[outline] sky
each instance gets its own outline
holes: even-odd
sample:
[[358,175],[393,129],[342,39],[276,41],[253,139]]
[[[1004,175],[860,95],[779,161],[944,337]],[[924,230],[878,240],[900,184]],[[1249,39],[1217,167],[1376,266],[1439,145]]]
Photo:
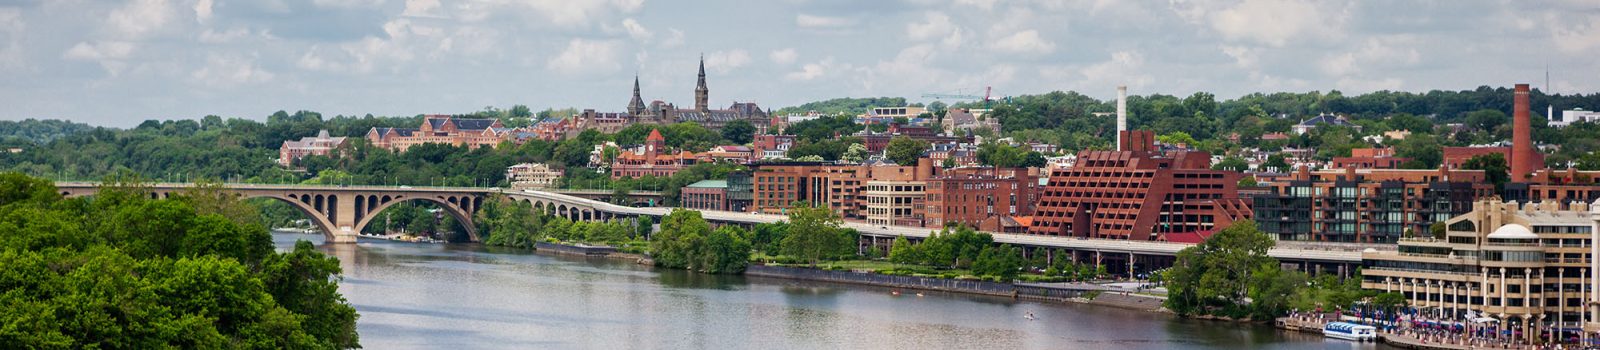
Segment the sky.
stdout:
[[1203,90],[1228,100],[1252,92],[1340,90],[1348,95],[1379,90],[1459,90],[1526,82],[1544,88],[1560,94],[1600,92],[1600,0],[1507,1],[1172,0],[1168,1],[968,0],[167,0],[100,1],[68,0],[0,0],[0,119],[55,118],[126,128],[147,119],[199,118],[208,114],[259,119],[279,110],[313,110],[328,115],[470,113],[491,106],[569,107],[624,111],[636,74],[645,98],[692,106],[697,60],[704,55],[712,106],[751,101],[772,109],[836,97],[899,96],[922,102],[926,93],[982,95],[989,86],[996,97],[1070,90],[1109,100],[1121,84],[1137,95],[1156,93],[1184,96]]

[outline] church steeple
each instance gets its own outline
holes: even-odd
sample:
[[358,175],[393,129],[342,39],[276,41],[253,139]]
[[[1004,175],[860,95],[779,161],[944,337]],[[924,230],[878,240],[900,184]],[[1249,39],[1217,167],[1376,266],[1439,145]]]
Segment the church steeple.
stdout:
[[629,114],[633,116],[637,116],[642,115],[645,109],[645,106],[642,100],[639,79],[636,74],[632,97],[627,109]]
[[708,95],[709,91],[706,84],[705,61],[702,53],[699,64],[698,80],[695,92],[695,106],[696,110],[705,111],[709,110],[708,101]]

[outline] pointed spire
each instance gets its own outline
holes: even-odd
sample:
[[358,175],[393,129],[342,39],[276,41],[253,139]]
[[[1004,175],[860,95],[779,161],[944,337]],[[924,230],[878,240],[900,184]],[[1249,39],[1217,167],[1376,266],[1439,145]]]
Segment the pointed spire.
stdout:
[[636,74],[633,90],[632,98],[628,106],[628,114],[636,116],[643,114],[645,106],[642,100],[639,79]]
[[709,90],[706,83],[705,64],[704,54],[702,54],[700,58],[697,86],[695,92],[695,109],[703,112],[708,110],[708,98]]

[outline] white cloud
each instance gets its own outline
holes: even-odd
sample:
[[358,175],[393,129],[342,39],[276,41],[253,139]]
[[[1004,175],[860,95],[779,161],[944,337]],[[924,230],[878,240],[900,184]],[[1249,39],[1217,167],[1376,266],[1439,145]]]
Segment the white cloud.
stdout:
[[1235,66],[1242,68],[1254,68],[1259,61],[1260,51],[1254,48],[1243,46],[1224,45],[1221,50],[1227,55],[1235,60]]
[[1084,66],[1061,66],[1047,67],[1041,70],[1041,76],[1053,80],[1070,81],[1075,84],[1074,88],[1084,91],[1109,91],[1113,86],[1124,85],[1136,90],[1143,88],[1154,82],[1154,78],[1150,74],[1145,64],[1144,54],[1134,51],[1118,51],[1112,53],[1108,60]]
[[203,24],[207,23],[213,14],[213,0],[198,0],[193,7],[193,11],[195,12],[197,22]]
[[958,5],[964,5],[976,7],[985,10],[992,10],[997,0],[957,0],[954,2]]
[[1344,76],[1358,73],[1365,67],[1373,66],[1394,67],[1412,66],[1421,62],[1421,54],[1416,48],[1417,44],[1414,39],[1407,36],[1393,36],[1368,38],[1361,47],[1325,57],[1320,63],[1320,67],[1323,72],[1332,76]]
[[1055,44],[1041,37],[1038,31],[1030,29],[1015,33],[995,41],[991,44],[993,48],[1001,51],[1013,53],[1049,53],[1054,50]]
[[1600,15],[1590,14],[1578,15],[1577,20],[1565,21],[1560,21],[1561,25],[1550,25],[1551,39],[1559,51],[1566,53],[1583,53],[1588,51],[1592,48],[1600,48],[1600,22]]
[[440,0],[405,0],[404,8],[400,16],[407,17],[422,17],[427,18],[442,16],[436,13],[440,7]]
[[[497,15],[508,15],[515,16],[530,14],[543,18],[540,22],[558,27],[588,26],[596,22],[615,16],[619,13],[630,13],[638,11],[642,6],[643,0],[580,1],[570,0],[466,0],[441,2],[450,6],[447,17],[469,22],[481,22]],[[419,10],[424,8],[427,3],[419,3]]]
[[381,5],[386,1],[382,0],[313,0],[312,3],[317,6],[329,8],[353,8],[372,7]]
[[204,29],[200,34],[198,38],[198,42],[209,44],[227,44],[246,37],[251,34],[248,29],[239,27],[234,28],[219,32],[210,28]]
[[644,41],[650,40],[655,35],[633,18],[628,18],[623,20],[622,25],[628,35],[635,40]]
[[1381,90],[1400,90],[1403,85],[1403,81],[1397,78],[1361,79],[1347,77],[1338,79],[1334,84],[1336,88],[1347,94],[1362,93]]
[[213,54],[207,56],[206,65],[192,72],[190,77],[194,83],[209,87],[231,87],[246,84],[261,83],[273,80],[275,74],[258,68],[252,59],[236,56]]
[[134,39],[144,38],[164,28],[174,16],[172,6],[165,0],[136,0],[111,12],[107,19],[113,34],[123,38]]
[[796,48],[783,48],[785,49],[774,50],[769,53],[769,58],[772,62],[783,65],[794,63],[798,58],[798,54]]
[[739,49],[728,51],[718,51],[710,53],[706,57],[706,65],[708,70],[719,73],[725,73],[748,64],[751,58],[747,51]]
[[799,71],[792,72],[785,75],[785,79],[793,81],[811,81],[827,74],[837,66],[833,57],[827,57],[820,61],[803,65]]
[[798,14],[796,17],[796,25],[803,28],[826,29],[836,29],[846,27],[853,26],[855,22],[849,18],[824,16],[804,14]]
[[915,22],[907,24],[906,30],[908,37],[912,40],[923,40],[943,37],[955,29],[950,17],[942,12],[932,11],[925,13],[925,22]]
[[94,43],[84,42],[80,42],[64,52],[62,57],[66,59],[86,61],[119,60],[127,58],[134,51],[136,47],[133,43],[117,41],[99,42]]
[[565,74],[602,73],[617,70],[619,66],[617,55],[620,47],[616,42],[608,41],[598,41],[579,39],[571,39],[564,50],[549,60],[546,65],[547,69]]
[[1193,23],[1204,23],[1228,40],[1237,41],[1252,41],[1276,47],[1283,47],[1292,41],[1339,36],[1343,23],[1349,17],[1347,9],[1331,7],[1338,5],[1331,3],[1314,3],[1307,0],[1244,0],[1230,6],[1212,1],[1174,0],[1171,7],[1179,16]]
[[23,61],[22,48],[20,38],[26,27],[19,10],[15,8],[0,8],[0,68],[22,67]]
[[660,46],[666,48],[673,48],[682,46],[685,42],[685,35],[683,31],[675,28],[668,28],[668,35],[665,39],[661,41]]

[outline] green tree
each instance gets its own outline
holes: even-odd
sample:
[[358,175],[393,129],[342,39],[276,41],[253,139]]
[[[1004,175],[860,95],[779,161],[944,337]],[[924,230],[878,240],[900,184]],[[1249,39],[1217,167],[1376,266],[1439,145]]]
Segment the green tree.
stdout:
[[651,239],[651,247],[652,257],[657,265],[671,268],[698,269],[695,263],[703,261],[697,260],[700,255],[700,249],[705,237],[713,231],[701,216],[700,212],[691,210],[675,209],[662,219],[661,228]]
[[841,156],[840,160],[852,163],[861,163],[871,155],[864,144],[854,143],[849,145],[847,151]]
[[924,141],[916,140],[906,136],[896,136],[890,141],[885,150],[885,157],[889,160],[903,166],[907,166],[916,165],[917,161],[925,151],[929,148],[929,144]]
[[1277,268],[1277,261],[1265,254],[1274,244],[1274,240],[1257,229],[1253,221],[1246,220],[1236,222],[1199,244],[1180,250],[1173,267],[1168,269],[1163,279],[1169,283],[1169,297],[1165,303],[1170,310],[1180,314],[1210,314],[1221,309],[1230,317],[1243,317],[1249,313],[1245,301],[1251,294],[1252,288],[1267,284],[1262,279],[1275,276],[1261,272]]
[[1489,182],[1494,185],[1497,193],[1502,193],[1504,186],[1510,179],[1508,166],[1504,154],[1500,153],[1488,153],[1474,156],[1461,166],[1465,169],[1480,170],[1484,171],[1485,176]]
[[781,244],[782,252],[787,255],[802,259],[814,267],[820,260],[838,255],[840,251],[849,249],[854,242],[847,241],[841,226],[842,219],[830,209],[822,206],[814,206],[805,202],[797,202],[790,206],[788,214],[788,230]]
[[1224,158],[1220,161],[1212,166],[1212,169],[1217,170],[1221,170],[1239,172],[1247,171],[1249,166],[1248,162],[1242,158],[1231,156]]
[[1493,132],[1501,126],[1509,122],[1510,118],[1503,112],[1499,110],[1489,109],[1482,109],[1466,114],[1466,124],[1476,129],[1488,132]]
[[743,238],[747,233],[740,228],[731,225],[721,227],[711,233],[705,241],[706,246],[702,249],[703,253],[699,259],[703,262],[698,264],[704,272],[716,274],[727,274],[740,273],[744,271],[749,260],[751,249],[750,243]]
[[751,142],[756,131],[756,127],[746,120],[735,120],[725,124],[721,130],[721,135],[723,139],[733,144],[747,144]]

